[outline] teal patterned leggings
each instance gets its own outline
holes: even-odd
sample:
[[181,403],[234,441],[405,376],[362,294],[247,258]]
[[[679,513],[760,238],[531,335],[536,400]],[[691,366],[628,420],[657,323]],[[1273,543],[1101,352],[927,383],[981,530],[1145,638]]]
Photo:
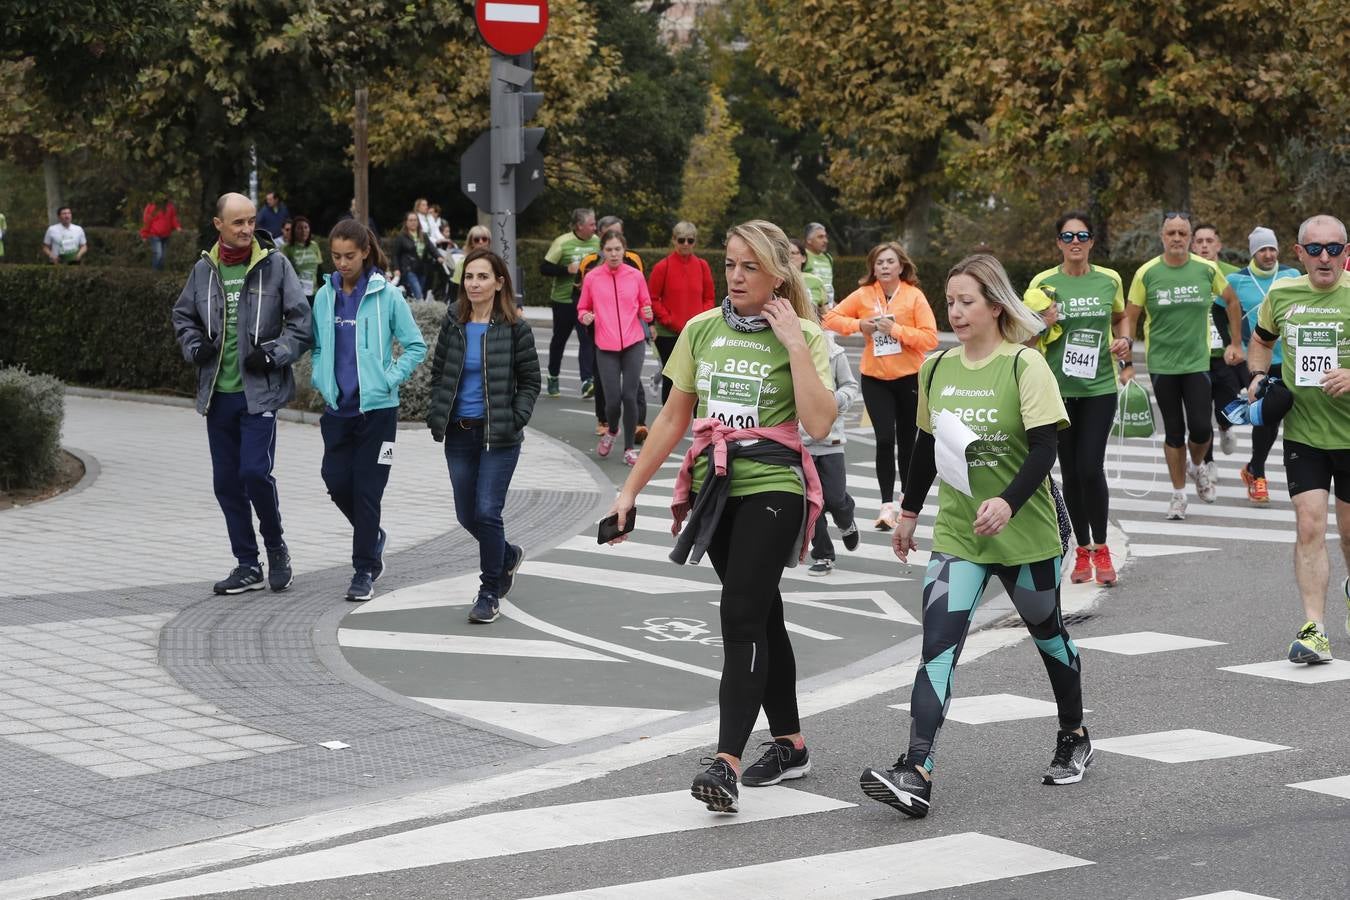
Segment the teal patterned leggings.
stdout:
[[1064,730],[1074,730],[1082,726],[1081,664],[1079,654],[1064,626],[1059,606],[1060,564],[1059,557],[1016,566],[970,562],[951,555],[934,552],[928,565],[923,592],[923,662],[914,681],[911,700],[911,727],[907,762],[933,770],[933,746],[945,719],[952,692],[952,677],[976,609],[991,576],[999,578],[1034,640],[1047,671],[1058,708],[1059,727]]

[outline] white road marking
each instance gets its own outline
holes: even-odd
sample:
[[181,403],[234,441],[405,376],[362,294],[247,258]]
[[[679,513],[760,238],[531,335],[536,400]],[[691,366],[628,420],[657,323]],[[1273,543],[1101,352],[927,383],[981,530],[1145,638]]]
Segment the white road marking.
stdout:
[[1261,663],[1226,667],[1220,670],[1305,684],[1318,684],[1346,680],[1350,680],[1350,662],[1339,660],[1311,665],[1293,663],[1285,659]]
[[[952,698],[946,719],[969,724],[985,724],[1053,716],[1057,716],[1057,705],[1052,702],[1010,694],[993,694],[989,695]],[[911,707],[907,703],[892,705],[891,708],[908,712]]]
[[890,845],[786,860],[534,898],[538,900],[628,900],[637,896],[647,900],[688,900],[692,898],[767,897],[785,900],[828,897],[832,900],[867,900],[910,895],[1088,865],[1090,861],[987,835],[969,832]]
[[1077,639],[1075,639],[1077,647],[1124,655],[1138,655],[1211,646],[1222,646],[1224,642],[1147,631]]
[[843,809],[854,804],[784,787],[757,789],[752,802],[747,801],[739,815],[718,816],[707,811],[684,790],[486,814],[220,872],[111,894],[105,900],[163,900],[214,893],[312,882],[525,853],[655,835],[725,827]]
[[1286,746],[1193,729],[1176,730],[1093,740],[1096,749],[1172,764],[1225,758],[1267,752],[1290,750]]
[[571,744],[678,715],[680,710],[562,704],[531,703],[510,701],[487,701],[424,697],[411,697],[416,701],[469,718],[537,737],[559,744]]
[[358,614],[452,606],[471,606],[475,601],[481,581],[479,574],[473,573],[397,589],[386,594],[377,594],[373,599],[355,606],[351,613]]
[[658,595],[715,591],[721,591],[721,585],[664,576],[596,567],[527,560],[520,570],[521,575],[561,580],[593,587]]
[[[842,640],[839,636],[820,631],[785,621],[785,627],[788,632],[823,641],[831,641]],[[710,605],[720,607],[720,601],[710,601]]]
[[1161,544],[1139,544],[1131,542],[1129,546],[1129,556],[1137,558],[1144,558],[1186,554],[1190,553],[1219,551],[1219,547],[1207,547]]
[[[832,612],[887,620],[919,627],[919,622],[885,591],[849,591],[836,592],[792,592],[782,594],[784,602],[816,608]],[[845,605],[850,601],[862,601],[862,605],[872,604],[876,610]]]
[[[1139,534],[1171,535],[1179,537],[1204,538],[1268,542],[1292,544],[1296,541],[1294,528],[1282,529],[1263,529],[1205,525],[1182,521],[1169,521],[1161,518],[1165,504],[1159,500],[1159,519],[1155,521],[1127,520],[1119,523],[1121,529],[1130,535]],[[1327,538],[1332,541],[1339,541],[1338,535],[1328,533]],[[1203,510],[1196,513],[1203,514]]]
[[1322,793],[1341,798],[1350,799],[1350,775],[1288,784],[1287,787]]
[[622,661],[604,655],[554,641],[466,635],[381,631],[361,629],[341,628],[338,632],[338,643],[342,648],[428,652],[611,662]]

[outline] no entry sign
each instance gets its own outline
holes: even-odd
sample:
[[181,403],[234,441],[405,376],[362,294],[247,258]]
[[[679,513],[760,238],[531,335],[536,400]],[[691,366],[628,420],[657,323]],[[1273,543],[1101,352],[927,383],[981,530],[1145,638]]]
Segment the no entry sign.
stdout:
[[505,55],[512,56],[526,53],[532,50],[546,33],[548,21],[548,9],[546,0],[475,0],[475,16],[478,29],[486,43],[492,48]]

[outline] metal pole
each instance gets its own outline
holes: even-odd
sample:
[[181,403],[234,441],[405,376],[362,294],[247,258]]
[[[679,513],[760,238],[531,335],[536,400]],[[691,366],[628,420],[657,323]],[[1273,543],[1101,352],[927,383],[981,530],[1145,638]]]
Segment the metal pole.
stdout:
[[369,157],[367,135],[368,88],[362,87],[356,89],[354,93],[355,102],[353,135],[354,139],[354,192],[355,208],[353,212],[354,218],[363,225],[369,223],[369,205],[368,172]]
[[508,142],[520,143],[520,122],[513,121],[508,110],[508,81],[503,77],[506,67],[511,66],[511,59],[493,50],[491,61],[490,108],[491,133],[490,144],[490,192],[492,248],[501,257],[506,269],[511,274],[517,305],[523,302],[523,287],[517,267],[516,226],[514,206],[515,196],[515,166],[505,163],[509,157]]

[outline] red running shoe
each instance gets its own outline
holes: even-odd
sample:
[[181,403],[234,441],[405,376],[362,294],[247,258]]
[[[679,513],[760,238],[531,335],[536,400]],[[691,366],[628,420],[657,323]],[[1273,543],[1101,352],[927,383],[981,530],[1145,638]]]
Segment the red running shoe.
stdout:
[[1117,574],[1113,564],[1109,549],[1104,544],[1091,551],[1091,561],[1095,571],[1095,578],[1097,583],[1104,586],[1114,585],[1117,581]]
[[1091,553],[1086,547],[1078,546],[1076,550],[1074,567],[1071,574],[1071,582],[1075,584],[1085,583],[1091,581],[1093,576],[1091,561]]

